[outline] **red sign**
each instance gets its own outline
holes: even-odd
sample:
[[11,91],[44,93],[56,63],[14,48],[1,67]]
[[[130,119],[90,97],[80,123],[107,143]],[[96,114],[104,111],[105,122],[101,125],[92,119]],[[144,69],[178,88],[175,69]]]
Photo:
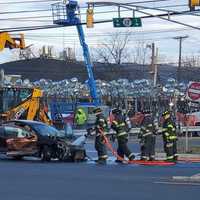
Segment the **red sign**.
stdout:
[[190,82],[188,88],[187,92],[187,96],[193,101],[200,101],[200,82]]

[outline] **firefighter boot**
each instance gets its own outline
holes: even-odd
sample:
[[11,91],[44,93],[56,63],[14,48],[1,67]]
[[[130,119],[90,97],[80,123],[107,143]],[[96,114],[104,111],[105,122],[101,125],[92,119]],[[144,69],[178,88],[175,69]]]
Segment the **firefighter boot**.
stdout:
[[132,152],[129,156],[129,161],[131,161],[135,159],[135,156]]

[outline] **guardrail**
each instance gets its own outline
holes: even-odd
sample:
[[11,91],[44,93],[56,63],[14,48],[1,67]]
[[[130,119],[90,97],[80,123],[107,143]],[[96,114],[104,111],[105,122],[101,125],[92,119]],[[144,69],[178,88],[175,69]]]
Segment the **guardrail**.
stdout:
[[[180,128],[180,133],[189,132],[187,133],[196,132],[200,132],[200,126],[189,126],[187,127],[185,126]],[[73,132],[73,134],[78,135],[82,135],[87,134],[87,131],[84,129],[74,129]],[[132,128],[129,132],[130,135],[136,135],[140,132],[140,128]],[[110,130],[109,133],[111,135],[116,133],[112,130]],[[162,133],[162,128],[159,128],[158,133],[162,134],[160,133]]]

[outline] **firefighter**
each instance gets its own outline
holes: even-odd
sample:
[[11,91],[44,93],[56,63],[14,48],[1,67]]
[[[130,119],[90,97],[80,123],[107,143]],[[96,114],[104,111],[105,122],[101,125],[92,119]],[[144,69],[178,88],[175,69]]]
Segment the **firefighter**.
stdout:
[[[112,114],[114,115],[114,120],[112,121],[111,128],[116,132],[116,136],[118,143],[118,147],[117,152],[120,157],[124,158],[125,155],[129,160],[134,160],[135,156],[134,155],[129,149],[127,144],[128,142],[128,129],[130,129],[128,122],[124,116],[123,115],[121,110],[116,108],[112,110]],[[122,162],[122,161],[117,159],[116,162]]]
[[102,112],[101,108],[97,108],[93,110],[93,112],[96,116],[95,128],[94,128],[96,133],[95,142],[95,148],[98,154],[98,160],[96,160],[97,163],[102,164],[106,164],[106,161],[108,157],[107,154],[107,150],[106,148],[104,139],[102,135],[101,135],[102,133],[106,135],[106,134],[108,130],[108,126],[107,121]]
[[141,125],[140,134],[139,132],[138,138],[140,139],[141,149],[141,160],[148,160],[152,161],[155,160],[155,148],[156,136],[156,132],[152,116],[150,112],[148,111],[144,113],[143,119]]
[[170,112],[169,111],[165,111],[162,115],[164,121],[163,122],[163,127],[162,134],[163,136],[164,150],[166,154],[168,162],[169,161],[177,161],[178,157],[177,152],[177,141],[176,128],[175,124],[171,118]]

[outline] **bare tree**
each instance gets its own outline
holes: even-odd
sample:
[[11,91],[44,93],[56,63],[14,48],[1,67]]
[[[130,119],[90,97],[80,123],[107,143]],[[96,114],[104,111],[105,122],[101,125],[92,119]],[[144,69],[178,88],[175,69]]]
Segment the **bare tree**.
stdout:
[[110,36],[107,37],[104,42],[103,42],[96,48],[95,53],[98,61],[104,62],[107,63],[111,63],[120,64],[125,61],[126,62],[127,62],[128,56],[128,50],[127,45],[129,42],[132,34],[130,34],[132,33],[128,31],[126,32],[119,32],[111,33]]
[[187,56],[182,59],[182,65],[185,67],[200,67],[200,57],[197,55],[189,55],[191,56]]
[[138,41],[136,44],[135,48],[133,49],[132,58],[133,62],[138,64],[142,64],[142,65],[146,64],[147,60],[148,53],[149,49],[148,51],[148,45],[143,41]]

